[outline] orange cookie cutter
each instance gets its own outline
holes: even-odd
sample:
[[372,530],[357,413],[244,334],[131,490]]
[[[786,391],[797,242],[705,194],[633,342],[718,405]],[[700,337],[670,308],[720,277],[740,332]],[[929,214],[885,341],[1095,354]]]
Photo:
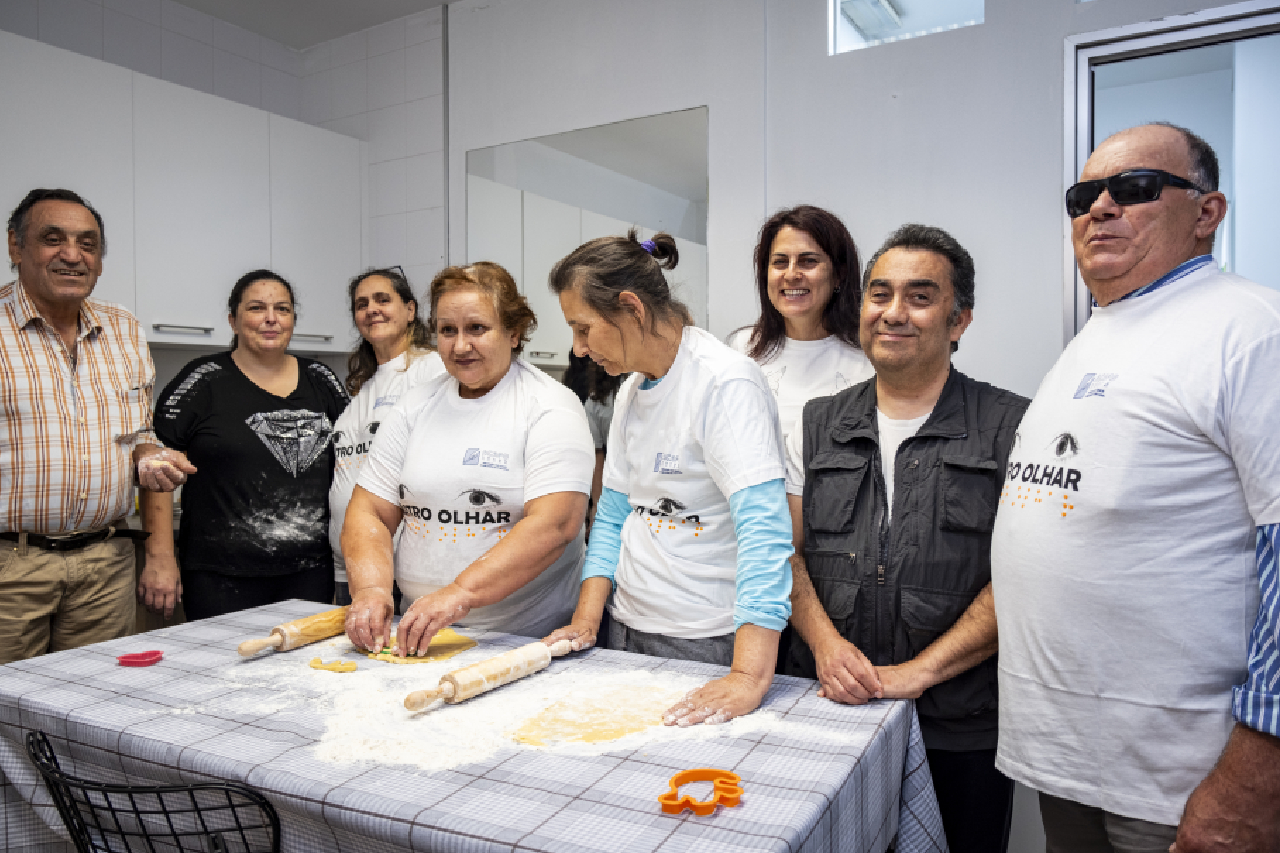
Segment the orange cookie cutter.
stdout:
[[[699,816],[707,816],[713,813],[718,805],[729,807],[737,807],[744,792],[741,786],[741,778],[738,774],[724,770],[705,768],[695,768],[678,773],[671,777],[669,791],[658,797],[663,813],[677,814],[687,809]],[[713,782],[713,793],[711,799],[704,801],[695,800],[692,796],[679,796],[679,788],[693,782]]]

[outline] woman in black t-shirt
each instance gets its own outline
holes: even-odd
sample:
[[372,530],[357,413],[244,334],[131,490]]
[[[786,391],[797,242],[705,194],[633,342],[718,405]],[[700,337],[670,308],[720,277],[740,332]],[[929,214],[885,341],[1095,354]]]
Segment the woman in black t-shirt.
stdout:
[[286,353],[294,326],[294,291],[282,277],[266,269],[244,275],[234,286],[228,304],[233,335],[231,351],[192,360],[162,392],[156,412],[156,432],[164,445],[183,451],[197,468],[184,486],[178,548],[184,604],[188,619],[204,618],[292,598],[330,603],[333,593],[332,557],[328,541],[328,493],[334,464],[331,440],[333,425],[349,399],[338,378],[325,364]]

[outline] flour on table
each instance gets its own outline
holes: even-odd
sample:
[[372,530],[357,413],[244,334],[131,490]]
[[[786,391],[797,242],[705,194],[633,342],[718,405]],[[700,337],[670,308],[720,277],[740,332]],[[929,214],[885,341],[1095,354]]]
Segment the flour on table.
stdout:
[[557,672],[539,672],[456,705],[446,704],[430,713],[414,714],[402,707],[407,694],[435,687],[444,674],[494,656],[502,651],[482,644],[446,661],[435,661],[412,666],[370,666],[338,676],[309,669],[310,658],[366,660],[344,635],[299,650],[238,662],[217,673],[235,689],[197,704],[198,714],[267,714],[301,706],[323,718],[325,729],[312,754],[324,762],[343,764],[359,762],[410,765],[432,772],[482,761],[504,750],[537,749],[566,754],[592,755],[629,750],[666,742],[745,736],[765,732],[817,742],[849,743],[866,735],[783,720],[776,712],[758,711],[720,725],[662,726],[658,715],[707,679],[675,672],[591,667],[566,667]]

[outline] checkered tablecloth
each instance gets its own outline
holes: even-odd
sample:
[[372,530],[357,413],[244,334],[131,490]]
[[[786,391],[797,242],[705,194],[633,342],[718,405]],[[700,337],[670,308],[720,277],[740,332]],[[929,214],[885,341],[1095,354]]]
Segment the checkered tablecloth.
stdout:
[[[325,764],[312,753],[325,728],[322,711],[304,699],[269,713],[173,713],[198,695],[206,708],[245,685],[219,675],[236,662],[239,641],[268,634],[272,626],[325,609],[313,603],[290,601],[0,667],[0,846],[11,853],[70,850],[51,800],[22,745],[27,730],[46,731],[66,772],[106,783],[175,784],[224,779],[245,782],[260,791],[278,808],[285,851],[549,851],[553,853],[666,853],[670,851],[884,851],[895,837],[901,853],[947,850],[913,704],[883,701],[854,709],[817,698],[813,681],[778,676],[762,706],[785,720],[853,732],[847,743],[808,742],[765,730],[747,736],[652,744],[643,749],[584,756],[515,745],[481,762],[432,773],[407,764]],[[703,817],[663,814],[656,803],[673,773],[696,766],[733,770],[744,779],[743,805]],[[597,649],[553,661],[549,672],[592,666],[638,667],[704,676],[723,674],[723,668]],[[164,650],[164,661],[148,668],[120,668],[114,656],[143,648]],[[530,640],[503,634],[477,634],[482,646],[496,654]],[[311,658],[306,648],[288,654]]]

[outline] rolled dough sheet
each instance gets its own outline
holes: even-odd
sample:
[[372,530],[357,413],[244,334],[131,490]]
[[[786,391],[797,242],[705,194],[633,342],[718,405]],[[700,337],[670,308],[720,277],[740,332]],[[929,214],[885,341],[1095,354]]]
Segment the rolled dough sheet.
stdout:
[[387,647],[377,654],[366,653],[370,659],[400,664],[424,663],[445,660],[476,646],[475,640],[457,633],[449,628],[445,628],[434,635],[425,655],[402,657],[388,650],[395,648],[396,638],[393,634]]
[[634,688],[616,688],[599,694],[583,693],[572,695],[547,707],[540,713],[524,722],[512,735],[516,741],[533,746],[549,746],[559,743],[596,743],[615,740],[651,727],[662,725],[662,715],[684,697],[685,690],[656,688],[638,696]]

